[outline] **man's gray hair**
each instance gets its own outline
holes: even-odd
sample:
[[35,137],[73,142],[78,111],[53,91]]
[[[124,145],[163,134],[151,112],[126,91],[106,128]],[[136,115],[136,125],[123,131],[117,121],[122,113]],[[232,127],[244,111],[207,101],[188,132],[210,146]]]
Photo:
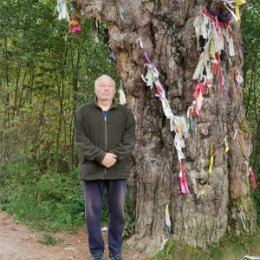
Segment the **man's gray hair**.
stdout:
[[116,84],[112,77],[108,76],[110,75],[105,75],[105,74],[100,76],[95,80],[94,87],[95,89],[99,84],[102,79],[109,79],[113,84],[115,88]]

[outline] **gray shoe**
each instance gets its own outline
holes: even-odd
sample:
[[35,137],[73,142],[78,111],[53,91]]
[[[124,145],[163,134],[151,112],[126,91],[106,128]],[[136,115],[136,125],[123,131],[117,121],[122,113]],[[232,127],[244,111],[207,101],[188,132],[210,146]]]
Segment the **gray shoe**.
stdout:
[[109,260],[122,260],[122,256],[120,254],[116,254],[110,253],[109,256]]

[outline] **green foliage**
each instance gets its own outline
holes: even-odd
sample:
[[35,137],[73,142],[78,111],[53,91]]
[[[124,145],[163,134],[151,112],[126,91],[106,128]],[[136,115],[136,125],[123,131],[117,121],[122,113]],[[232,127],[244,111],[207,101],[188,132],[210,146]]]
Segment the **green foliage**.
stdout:
[[129,192],[126,193],[125,211],[125,222],[124,233],[124,237],[129,237],[134,233],[135,225],[135,221],[133,207],[132,201]]
[[184,244],[178,243],[172,240],[168,240],[165,246],[163,251],[159,251],[152,259],[157,260],[191,260],[189,259],[196,260],[237,260],[241,259],[245,255],[258,255],[260,251],[260,230],[257,233],[249,235],[245,234],[243,236],[231,235],[227,236],[218,243],[205,249],[194,248]]
[[[242,26],[242,33],[245,51],[244,56],[245,59],[244,64],[244,104],[246,111],[246,115],[248,119],[252,130],[253,144],[253,149],[252,154],[250,158],[250,163],[255,173],[258,183],[258,187],[253,196],[255,200],[256,204],[258,219],[258,225],[260,225],[260,194],[259,190],[260,176],[260,99],[260,62],[260,36],[259,32],[260,22],[260,2],[257,0],[253,0],[248,3],[243,17]],[[240,124],[240,128],[243,128],[242,124]]]
[[[0,175],[0,208],[11,214],[17,219],[27,224],[32,227],[40,230],[53,232],[65,230],[71,232],[75,231],[84,224],[84,205],[83,190],[78,171],[74,170],[67,175],[63,176],[51,170],[43,173],[36,164],[30,165],[24,162],[17,162],[6,166]],[[133,232],[134,226],[134,221],[129,193],[126,194],[126,213],[125,236],[129,236]],[[105,193],[102,214],[102,222],[105,226],[108,221],[108,217],[107,198]],[[44,235],[41,239],[45,243],[51,239]]]
[[[0,2],[0,104],[0,152],[6,160],[15,159],[18,150],[24,158],[37,163],[43,172],[50,167],[61,173],[69,172],[77,162],[73,140],[73,112],[81,104],[94,98],[93,89],[94,80],[100,75],[105,73],[109,74],[118,81],[118,77],[115,68],[115,64],[109,61],[109,47],[103,40],[103,36],[99,34],[99,43],[95,42],[91,25],[92,21],[80,16],[82,30],[79,35],[68,34],[68,20],[58,21],[58,14],[54,12],[56,1],[48,0],[27,0],[21,1],[12,0]],[[69,9],[70,14],[77,14],[71,5]]]
[[260,48],[260,37],[259,33],[260,19],[260,2],[256,0],[252,0],[248,5],[245,13],[242,25],[242,32],[245,50],[245,54],[244,75],[245,79],[244,98],[244,104],[246,109],[246,113],[250,123],[251,128],[253,129],[254,149],[252,159],[252,163],[257,173],[260,171],[259,156],[259,151],[260,144],[258,136],[260,129],[260,120],[259,116],[260,108],[259,96],[260,92],[260,68],[259,64]]
[[258,182],[258,187],[255,191],[253,195],[253,197],[255,202],[257,214],[258,218],[257,216],[257,223],[259,228],[260,226],[260,193],[259,184]]
[[160,259],[167,260],[173,260],[171,259],[178,260],[191,260],[189,259],[196,260],[202,260],[200,259],[207,260],[220,260],[219,255],[219,250],[213,247],[210,249],[197,249],[186,245],[180,244],[175,243],[173,240],[168,240],[163,251],[159,251],[152,259],[157,260],[162,260]]
[[24,222],[37,229],[48,231],[57,231],[62,230],[73,231],[83,225],[84,221],[84,202],[82,189],[80,181],[79,182],[78,172],[74,170],[68,176],[62,176],[53,171],[49,171],[44,174],[40,173],[39,168],[35,165],[31,166],[25,163],[15,163],[17,164],[8,165],[3,171],[0,176],[1,191],[0,192],[0,205],[1,209],[5,210],[19,220]]
[[[115,69],[115,64],[109,61],[109,48],[103,39],[103,35],[99,35],[99,43],[95,42],[92,30],[92,21],[78,15],[80,19],[82,31],[79,35],[68,34],[68,24],[66,20],[58,21],[58,14],[54,12],[56,1],[50,0],[25,0],[21,1],[13,0],[7,1],[0,1],[0,145],[0,167],[4,168],[0,176],[0,207],[12,214],[17,218],[39,229],[50,231],[65,230],[73,230],[84,223],[84,206],[82,190],[77,171],[73,170],[77,162],[73,139],[73,112],[81,104],[94,98],[93,87],[95,79],[102,74],[110,74],[118,83],[118,76]],[[105,206],[101,221],[106,222],[108,218],[108,211]],[[72,6],[68,6],[71,15],[76,13]],[[107,26],[102,22],[101,31]]]

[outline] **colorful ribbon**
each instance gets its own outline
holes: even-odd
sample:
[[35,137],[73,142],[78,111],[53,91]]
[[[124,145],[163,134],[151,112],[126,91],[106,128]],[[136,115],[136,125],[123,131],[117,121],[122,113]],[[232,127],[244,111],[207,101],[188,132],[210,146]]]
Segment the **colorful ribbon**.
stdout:
[[228,143],[227,136],[224,138],[225,148],[225,152],[228,152],[229,151],[229,147]]
[[213,169],[214,159],[214,146],[212,143],[210,146],[210,157],[209,168],[208,173],[211,175]]
[[233,11],[233,8],[234,10],[236,6],[235,4],[235,0],[221,0],[224,4],[225,6],[235,19],[237,21],[238,21],[238,17],[237,16]]
[[[182,116],[175,116],[172,111],[169,103],[166,97],[165,91],[162,85],[159,80],[159,73],[157,69],[155,64],[151,61],[147,53],[144,50],[144,57],[146,61],[147,72],[145,76],[141,75],[143,80],[151,89],[155,86],[155,96],[161,100],[163,111],[166,118],[170,120],[170,130],[175,132],[174,145],[177,151],[178,158],[180,162],[181,168],[180,176],[181,184],[181,189],[182,193],[187,193],[189,192],[185,176],[184,165],[182,161],[185,157],[182,150],[185,146],[184,138],[188,136],[188,128],[186,124],[186,119]],[[143,46],[141,38],[138,38],[136,42],[143,48]]]
[[[241,20],[240,14],[239,7],[245,4],[246,4],[246,0],[221,0],[224,4],[225,6],[229,11],[235,19],[236,21],[240,22]],[[235,8],[235,12],[233,11]]]
[[255,175],[251,167],[249,169],[250,174],[253,187],[255,190],[257,187],[257,185]]
[[195,89],[194,96],[196,101],[195,106],[195,112],[198,117],[200,115],[201,105],[202,107],[203,96],[205,93],[205,89],[208,88],[209,82],[207,81],[203,82],[200,82],[196,84]]
[[184,164],[182,160],[180,160],[180,169],[181,167],[180,176],[180,181],[181,189],[181,193],[185,194],[189,193],[189,191],[185,175]]

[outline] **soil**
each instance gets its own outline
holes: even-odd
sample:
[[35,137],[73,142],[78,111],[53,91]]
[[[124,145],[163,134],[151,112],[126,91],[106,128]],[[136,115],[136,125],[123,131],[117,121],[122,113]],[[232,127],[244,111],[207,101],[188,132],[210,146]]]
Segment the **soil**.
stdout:
[[[62,241],[54,245],[44,245],[38,241],[42,237],[43,233],[30,229],[16,220],[6,213],[0,211],[0,260],[87,260],[92,258],[87,249],[86,242],[86,235],[83,229],[76,234],[59,233],[51,234],[51,236]],[[125,248],[123,254],[123,260],[149,260],[148,256],[143,255],[134,251]],[[108,254],[106,251],[104,260],[108,259]],[[104,233],[104,237],[106,237],[107,233]]]

